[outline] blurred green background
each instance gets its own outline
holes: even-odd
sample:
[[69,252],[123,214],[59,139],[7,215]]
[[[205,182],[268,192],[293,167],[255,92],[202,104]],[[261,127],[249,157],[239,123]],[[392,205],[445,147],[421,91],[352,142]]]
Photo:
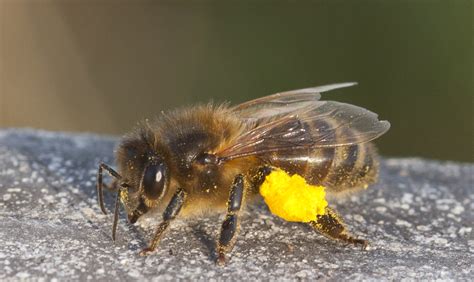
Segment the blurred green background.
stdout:
[[359,81],[359,86],[328,93],[323,98],[353,103],[370,109],[391,122],[392,129],[378,141],[381,153],[387,156],[416,156],[474,162],[473,121],[473,1],[375,1],[177,1],[68,1],[0,0],[0,127],[29,127],[66,131],[83,131],[112,134],[124,134],[140,119],[156,115],[162,110],[209,100],[239,102],[279,91],[346,81]]

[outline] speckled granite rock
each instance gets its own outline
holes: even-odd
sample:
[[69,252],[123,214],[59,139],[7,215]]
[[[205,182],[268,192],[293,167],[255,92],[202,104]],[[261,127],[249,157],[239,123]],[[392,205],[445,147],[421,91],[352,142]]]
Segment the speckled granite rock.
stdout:
[[[389,279],[411,278],[473,279],[474,246],[473,229],[474,191],[474,165],[409,159],[388,159],[383,161],[380,182],[365,192],[336,203],[337,209],[344,217],[352,232],[370,240],[371,244],[366,251],[332,242],[314,232],[302,224],[287,223],[271,215],[262,203],[248,208],[243,217],[242,230],[228,266],[222,268],[214,265],[214,241],[221,223],[222,215],[184,221],[178,220],[164,238],[157,253],[146,258],[137,256],[157,221],[152,218],[140,221],[134,226],[128,225],[122,217],[118,232],[118,241],[114,244],[111,240],[111,228],[112,218],[101,214],[96,203],[95,184],[96,166],[100,160],[113,163],[112,154],[117,138],[26,130],[0,130],[0,279],[12,278],[107,279],[134,280],[138,278],[169,279],[179,278],[194,279],[266,279],[270,278],[309,279]],[[112,207],[112,198],[110,194],[107,198],[108,208]]]

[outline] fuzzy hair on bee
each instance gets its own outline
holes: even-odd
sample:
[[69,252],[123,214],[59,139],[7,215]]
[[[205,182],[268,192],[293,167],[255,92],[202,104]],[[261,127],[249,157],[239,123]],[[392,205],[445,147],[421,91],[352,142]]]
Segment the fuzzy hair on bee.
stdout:
[[[239,159],[226,163],[221,166],[212,163],[211,154],[225,147],[245,130],[244,124],[229,113],[227,106],[209,104],[188,108],[180,109],[164,114],[154,121],[144,121],[130,134],[125,137],[116,152],[119,171],[127,178],[131,186],[139,189],[138,193],[129,193],[129,202],[136,202],[131,206],[137,206],[140,196],[145,195],[144,199],[146,207],[153,208],[159,206],[159,203],[169,201],[178,188],[185,185],[188,199],[181,212],[183,216],[190,215],[201,210],[198,206],[207,209],[222,208],[226,204],[229,193],[230,185],[236,175],[247,167],[247,160]],[[171,176],[165,192],[157,192],[158,187],[145,186],[141,184],[146,164],[156,163],[158,157],[166,161],[167,171],[162,173]],[[164,193],[161,197],[152,195]],[[227,190],[222,188],[228,185]]]
[[[247,202],[259,197],[259,189],[266,177],[276,170],[283,171],[289,175],[300,175],[309,185],[324,186],[330,196],[365,188],[376,181],[378,170],[377,154],[374,147],[370,142],[387,131],[391,125],[386,121],[379,121],[376,114],[357,106],[331,101],[320,101],[320,92],[351,86],[355,83],[342,83],[278,93],[235,106],[210,104],[183,108],[162,114],[153,121],[145,120],[121,141],[116,152],[117,171],[102,162],[99,166],[97,181],[98,198],[102,212],[106,213],[102,191],[104,187],[117,193],[112,236],[115,241],[119,205],[125,208],[130,223],[134,223],[143,215],[157,209],[163,211],[163,217],[150,244],[139,254],[148,255],[156,249],[162,236],[176,217],[196,216],[208,212],[226,213],[216,248],[218,264],[224,265],[235,243],[240,225],[240,212]],[[356,238],[347,232],[339,215],[329,207],[308,224],[325,236],[345,242],[365,246],[367,241]],[[103,171],[114,177],[114,182],[109,186],[103,183]]]

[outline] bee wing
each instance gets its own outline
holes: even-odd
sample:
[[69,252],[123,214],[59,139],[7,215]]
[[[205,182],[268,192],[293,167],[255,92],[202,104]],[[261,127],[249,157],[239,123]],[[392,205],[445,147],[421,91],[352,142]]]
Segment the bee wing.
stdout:
[[239,117],[248,122],[256,122],[263,119],[274,119],[277,117],[293,113],[305,108],[310,107],[321,98],[320,93],[340,88],[349,87],[358,83],[353,82],[343,83],[333,84],[309,88],[295,90],[277,93],[243,103],[232,108],[232,111],[238,115]]
[[312,101],[311,104],[283,113],[277,113],[274,119],[269,116],[265,116],[264,120],[269,121],[264,123],[260,122],[249,125],[249,130],[234,141],[231,145],[217,153],[222,159],[227,160],[252,155],[260,155],[265,153],[279,151],[344,146],[371,141],[386,132],[390,127],[390,123],[386,121],[379,121],[376,114],[363,108],[349,104],[332,101]]

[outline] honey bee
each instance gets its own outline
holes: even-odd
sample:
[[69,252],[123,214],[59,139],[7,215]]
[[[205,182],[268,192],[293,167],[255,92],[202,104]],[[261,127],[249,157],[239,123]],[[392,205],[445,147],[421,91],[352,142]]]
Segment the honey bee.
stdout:
[[[226,256],[233,248],[239,228],[239,215],[246,202],[258,195],[259,187],[270,172],[277,168],[303,177],[310,185],[324,185],[329,193],[335,195],[364,188],[376,181],[378,172],[377,152],[370,142],[386,132],[390,126],[389,121],[379,121],[376,114],[360,107],[333,101],[320,101],[320,92],[351,86],[356,83],[340,83],[279,93],[250,101],[233,107],[226,105],[215,106],[211,105],[197,106],[164,113],[153,122],[145,121],[121,141],[116,152],[118,172],[102,162],[99,166],[97,180],[98,201],[102,212],[106,214],[103,199],[103,186],[117,193],[112,235],[115,240],[120,202],[124,206],[130,223],[134,223],[143,215],[155,208],[164,208],[162,221],[148,247],[141,251],[139,255],[147,255],[156,249],[163,235],[173,220],[179,216],[185,217],[199,214],[203,211],[227,212],[220,231],[216,249],[217,264],[226,264]],[[328,237],[352,244],[366,246],[367,242],[348,233],[340,217],[328,206],[324,215],[319,215],[316,220],[308,223],[312,228]],[[102,179],[104,170],[116,179],[109,188]]]

